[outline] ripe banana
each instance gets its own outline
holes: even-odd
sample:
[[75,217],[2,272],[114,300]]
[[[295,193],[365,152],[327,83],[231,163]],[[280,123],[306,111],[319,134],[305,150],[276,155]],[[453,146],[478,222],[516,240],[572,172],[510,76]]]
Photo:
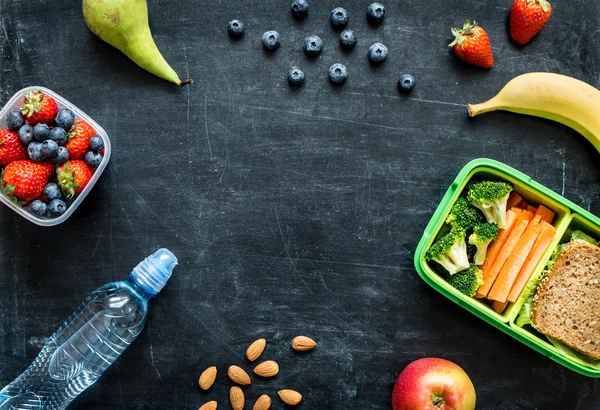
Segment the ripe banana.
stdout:
[[496,110],[503,110],[540,117],[559,122],[575,130],[580,133],[593,144],[600,153],[600,90],[582,81],[563,75],[551,73],[527,73],[510,80],[497,95],[488,101],[478,104],[468,104],[469,115],[473,117],[477,115]]

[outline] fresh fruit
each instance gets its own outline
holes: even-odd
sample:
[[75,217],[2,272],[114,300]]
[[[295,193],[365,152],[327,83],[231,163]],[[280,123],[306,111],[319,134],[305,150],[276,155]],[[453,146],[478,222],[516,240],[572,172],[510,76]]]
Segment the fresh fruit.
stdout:
[[488,36],[484,29],[477,25],[474,20],[472,25],[469,20],[465,20],[462,28],[452,28],[451,31],[455,38],[449,45],[460,59],[468,63],[485,68],[493,68],[494,62],[491,44]]
[[228,375],[231,380],[235,383],[244,386],[251,384],[251,380],[249,375],[244,370],[239,367],[234,365],[229,367],[228,371]]
[[29,144],[27,149],[28,157],[33,161],[39,162],[44,160],[45,158],[44,154],[42,152],[42,143],[33,141]]
[[25,120],[20,110],[13,110],[8,113],[6,117],[8,129],[12,131],[17,131],[25,124]]
[[264,378],[273,377],[279,373],[279,364],[274,361],[270,360],[261,363],[255,367],[254,372],[257,375]]
[[95,152],[99,151],[104,148],[104,143],[102,138],[98,136],[93,136],[90,140],[89,144],[89,148],[90,150]]
[[348,72],[346,66],[339,63],[335,63],[329,68],[328,75],[329,80],[334,84],[341,84],[345,82],[348,76]]
[[47,211],[47,204],[39,200],[34,200],[29,204],[29,208],[30,212],[39,217],[41,217],[45,216]]
[[270,50],[274,50],[278,48],[280,44],[280,36],[278,32],[276,31],[271,30],[264,33],[262,37],[262,42],[265,49]]
[[230,403],[233,410],[241,410],[244,408],[245,402],[245,397],[243,392],[240,387],[236,386],[232,386],[230,390]]
[[592,143],[600,153],[600,118],[597,114],[597,108],[600,104],[600,91],[592,86],[581,81],[567,76],[550,73],[527,73],[510,80],[497,95],[484,103],[468,105],[469,115],[473,117],[490,111],[503,110],[540,117],[556,121],[568,126],[580,133]]
[[32,131],[33,139],[37,141],[42,142],[49,138],[50,134],[50,130],[47,124],[42,123],[40,124],[36,124],[33,128],[33,133]]
[[305,80],[305,75],[303,69],[299,67],[295,66],[289,69],[287,76],[289,84],[295,86],[299,86],[303,84]]
[[62,215],[67,210],[67,206],[65,202],[63,200],[59,199],[53,199],[48,205],[47,210],[49,215],[52,216],[57,217]]
[[57,143],[59,145],[63,145],[66,143],[67,139],[66,132],[64,128],[58,126],[54,126],[50,131],[50,139]]
[[368,59],[373,63],[380,63],[384,62],[387,58],[388,52],[388,48],[381,43],[374,43],[369,47],[368,52]]
[[342,48],[347,49],[351,49],[355,47],[357,42],[357,38],[355,34],[352,30],[346,29],[347,30],[343,30],[340,34],[340,44]]
[[454,363],[447,360],[436,358],[423,358],[410,363],[402,372],[398,378],[394,387],[392,398],[393,410],[451,409],[456,410],[475,410],[476,396],[474,387],[470,379],[463,369]]
[[4,166],[15,160],[22,160],[27,158],[27,152],[24,146],[21,144],[19,135],[15,132],[6,129],[4,130],[0,130],[0,166]]
[[90,181],[93,175],[93,172],[84,161],[78,160],[71,160],[56,168],[57,177],[57,181],[65,198],[71,198],[75,195],[81,193]]
[[43,190],[54,171],[54,167],[51,163],[45,162],[36,162],[29,160],[18,160],[10,163],[5,167],[2,177],[3,185],[3,189],[6,194],[14,199],[26,202],[30,202],[38,198],[42,194]]
[[264,339],[258,339],[249,346],[246,352],[246,356],[249,361],[255,361],[263,353],[266,346],[266,340]]
[[217,368],[214,366],[207,368],[201,375],[199,379],[199,385],[201,389],[206,390],[210,389],[214,383],[217,376]]
[[546,0],[515,0],[512,6],[510,14],[510,34],[512,39],[518,43],[523,45],[527,43],[542,30],[550,18],[552,10],[550,3]]
[[33,140],[33,127],[29,124],[24,124],[19,130],[18,135],[19,133],[19,138],[22,144],[27,145]]
[[91,151],[90,151],[85,154],[84,160],[90,167],[94,168],[94,169],[99,167],[102,161],[103,157],[100,153]]
[[348,24],[349,20],[349,14],[347,10],[343,8],[339,7],[338,7],[334,9],[333,9],[330,15],[330,20],[332,25],[336,28],[340,28]]
[[271,407],[272,402],[270,397],[268,395],[264,394],[258,398],[253,407],[253,410],[269,410]]
[[30,124],[35,125],[40,123],[51,124],[55,119],[58,110],[56,102],[51,96],[45,94],[40,90],[35,92],[31,90],[25,93],[23,102],[20,108],[21,112],[25,118]]
[[305,38],[303,48],[305,54],[310,57],[318,56],[322,52],[323,46],[323,42],[319,36],[312,35]]
[[83,15],[88,28],[101,39],[120,50],[136,64],[151,73],[163,79],[180,85],[189,84],[191,80],[181,81],[177,74],[169,65],[159,51],[152,37],[148,21],[148,9],[146,0],[113,0],[109,1],[83,0]]
[[83,159],[86,153],[89,149],[89,144],[92,137],[97,135],[96,134],[95,130],[85,121],[81,119],[75,119],[74,125],[70,130],[67,135],[68,140],[64,147],[69,151],[69,155],[71,159]]
[[59,109],[55,119],[55,125],[64,129],[67,130],[71,128],[74,122],[75,118],[73,111],[67,108]]
[[228,23],[228,32],[231,37],[239,38],[243,36],[244,34],[244,25],[240,20],[234,19]]
[[314,349],[316,346],[316,342],[312,339],[308,337],[304,336],[296,336],[292,341],[292,349],[296,351],[308,351]]
[[400,78],[398,82],[398,89],[403,93],[409,94],[414,88],[415,86],[415,80],[413,76],[409,74],[403,74]]
[[55,157],[58,153],[58,149],[59,147],[58,145],[55,141],[51,140],[47,140],[42,143],[41,150],[42,153],[45,158],[48,159]]
[[281,400],[285,403],[289,405],[296,405],[300,403],[302,399],[302,395],[296,391],[288,389],[284,389],[279,391],[278,394]]
[[383,5],[379,3],[373,3],[368,6],[367,11],[367,20],[371,23],[375,24],[379,24],[383,22],[385,14],[385,9]]
[[215,401],[210,401],[201,406],[198,410],[217,410],[218,406],[218,403]]
[[59,199],[62,197],[61,191],[59,187],[56,183],[48,183],[44,188],[43,193],[44,197],[48,200]]
[[309,8],[309,4],[307,0],[294,0],[291,6],[291,12],[293,16],[297,19],[301,19],[307,16],[308,14]]
[[65,163],[65,162],[69,160],[69,153],[67,149],[63,147],[59,147],[57,155],[53,158],[51,160],[54,164],[61,165]]

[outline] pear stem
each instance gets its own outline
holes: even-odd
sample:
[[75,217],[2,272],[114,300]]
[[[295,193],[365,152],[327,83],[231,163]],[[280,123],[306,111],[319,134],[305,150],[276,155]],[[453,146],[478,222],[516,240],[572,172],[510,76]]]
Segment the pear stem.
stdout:
[[187,79],[182,81],[181,81],[179,85],[182,86],[194,83],[192,79]]

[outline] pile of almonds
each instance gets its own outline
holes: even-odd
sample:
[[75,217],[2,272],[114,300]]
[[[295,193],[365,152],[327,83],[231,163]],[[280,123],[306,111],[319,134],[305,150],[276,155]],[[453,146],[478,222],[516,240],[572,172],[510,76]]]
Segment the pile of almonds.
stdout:
[[[233,410],[243,410],[245,403],[245,396],[243,390],[238,386],[246,386],[251,384],[251,379],[247,372],[238,366],[233,365],[229,367],[227,374],[233,383],[239,385],[231,387],[230,392],[230,403]],[[267,360],[257,365],[254,369],[254,373],[261,377],[267,378],[276,376],[279,372],[279,366],[277,362],[271,360]],[[199,381],[199,385],[201,389],[206,390],[210,389],[216,380],[217,374],[217,367],[213,366],[206,369],[200,376]],[[246,356],[250,362],[256,361],[262,354],[266,347],[266,339],[258,339],[249,346],[246,352]],[[316,342],[311,338],[304,336],[297,336],[292,341],[292,349],[301,352],[309,351],[316,347]],[[285,389],[279,391],[278,394],[281,400],[288,405],[296,405],[300,403],[302,399],[302,395],[294,390]],[[256,401],[252,410],[269,410],[272,403],[271,398],[267,395],[263,394]],[[217,401],[210,401],[201,406],[198,410],[216,410],[218,406]]]

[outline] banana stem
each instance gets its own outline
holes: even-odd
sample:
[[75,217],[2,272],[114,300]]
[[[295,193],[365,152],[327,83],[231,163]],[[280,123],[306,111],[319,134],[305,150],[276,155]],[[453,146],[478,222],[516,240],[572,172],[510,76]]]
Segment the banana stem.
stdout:
[[470,117],[473,117],[477,115],[493,111],[500,109],[500,106],[493,100],[495,99],[491,99],[485,102],[477,104],[468,104],[467,107]]
[[193,82],[193,80],[191,79],[185,79],[187,80],[182,80],[179,84],[180,86],[189,85],[187,84],[192,84]]

